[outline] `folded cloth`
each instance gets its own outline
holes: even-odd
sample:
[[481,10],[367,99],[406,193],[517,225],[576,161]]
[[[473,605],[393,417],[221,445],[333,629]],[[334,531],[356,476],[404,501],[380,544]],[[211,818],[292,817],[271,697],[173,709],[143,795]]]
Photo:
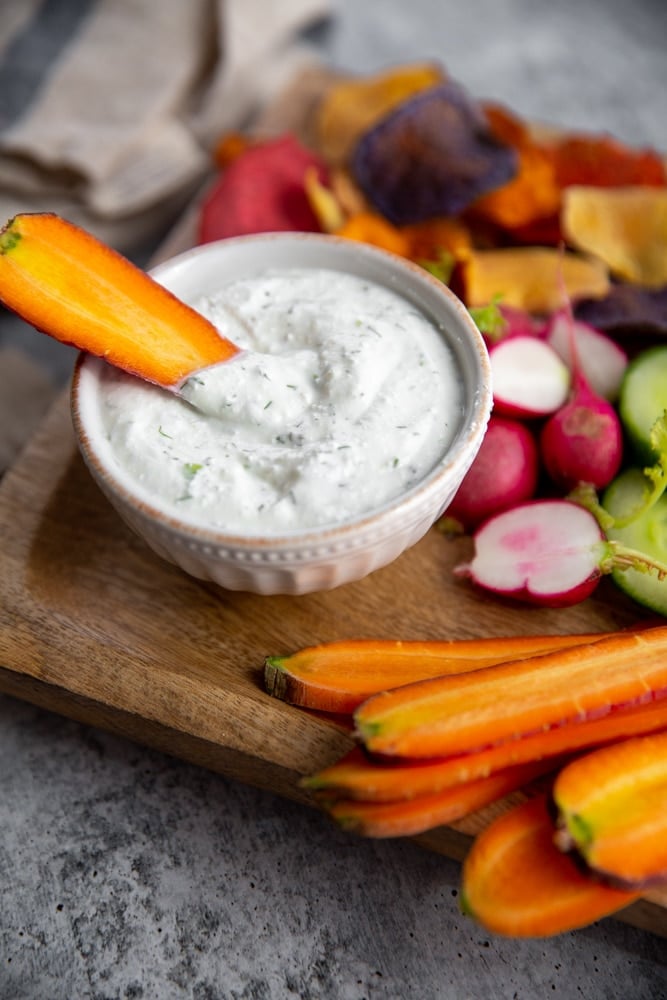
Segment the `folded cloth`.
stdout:
[[3,0],[0,40],[0,223],[20,211],[55,211],[93,231],[126,253],[168,227],[211,169],[210,149],[222,131],[241,126],[295,73],[316,58],[299,33],[329,13],[329,0],[161,0],[160,4],[142,0]]

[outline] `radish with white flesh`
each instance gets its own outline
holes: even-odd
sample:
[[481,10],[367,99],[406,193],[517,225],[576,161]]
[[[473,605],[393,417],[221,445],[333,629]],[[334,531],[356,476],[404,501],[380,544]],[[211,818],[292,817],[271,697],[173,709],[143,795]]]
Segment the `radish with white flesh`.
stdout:
[[570,373],[568,368],[552,347],[536,337],[520,335],[503,339],[489,350],[492,376],[495,412],[506,416],[531,418],[547,416],[557,411],[567,401],[570,385]]
[[572,386],[570,398],[546,423],[542,430],[540,441],[542,460],[549,475],[556,484],[569,492],[580,483],[588,483],[597,488],[606,487],[618,473],[623,455],[623,434],[620,419],[611,403],[594,392],[585,377],[576,339],[576,328],[571,314],[564,312],[564,320],[569,339],[572,370]]
[[545,328],[544,335],[548,344],[553,347],[569,367],[574,368],[571,346],[571,340],[573,335],[579,366],[591,389],[598,395],[613,402],[618,396],[625,372],[628,365],[628,357],[624,350],[610,338],[590,325],[571,318],[565,310],[560,310],[551,316]]
[[500,595],[548,607],[564,607],[578,603],[592,594],[603,575],[624,566],[655,573],[659,578],[667,574],[667,567],[645,555],[606,539],[595,517],[588,510],[569,500],[529,501],[494,516],[484,523],[474,535],[475,552],[470,563],[456,567],[456,575],[469,578],[480,587]]
[[493,514],[533,497],[537,487],[539,462],[537,443],[531,430],[525,425],[514,419],[492,416],[489,421],[483,442],[473,463],[445,514],[445,522],[452,520],[457,522],[465,529],[472,529]]

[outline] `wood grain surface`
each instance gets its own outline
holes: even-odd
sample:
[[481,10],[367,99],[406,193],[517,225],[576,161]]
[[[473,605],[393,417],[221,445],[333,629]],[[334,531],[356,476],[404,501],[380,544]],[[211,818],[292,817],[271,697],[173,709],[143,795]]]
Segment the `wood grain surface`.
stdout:
[[[392,565],[359,582],[329,592],[301,597],[266,597],[230,592],[191,578],[158,558],[126,528],[92,481],[76,449],[70,422],[68,395],[62,396],[0,487],[0,690],[81,721],[109,730],[239,780],[305,803],[298,779],[332,761],[352,744],[348,731],[328,718],[289,707],[265,694],[261,685],[264,656],[283,653],[317,642],[357,637],[417,639],[548,632],[581,632],[619,628],[641,620],[642,612],[605,580],[593,599],[568,610],[524,609],[488,599],[451,575],[452,567],[469,553],[469,539],[450,540],[435,529]],[[429,848],[461,860],[473,835],[508,803],[502,802],[456,824],[415,838]],[[667,937],[667,891],[651,893],[620,915],[629,922]]]

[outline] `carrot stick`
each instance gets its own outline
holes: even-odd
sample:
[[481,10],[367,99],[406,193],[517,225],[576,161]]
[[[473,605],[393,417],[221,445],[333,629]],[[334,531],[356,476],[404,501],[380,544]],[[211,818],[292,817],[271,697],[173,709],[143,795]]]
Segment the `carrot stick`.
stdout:
[[463,911],[493,933],[521,937],[546,937],[578,928],[624,908],[637,898],[637,893],[622,891],[605,886],[582,873],[568,855],[561,854],[553,843],[554,828],[544,798],[537,797],[515,807],[494,821],[477,838],[463,864],[461,904]]
[[553,797],[559,815],[557,845],[565,849],[575,849],[590,868],[606,881],[623,888],[640,889],[667,884],[667,731],[625,741],[589,754],[570,763],[559,774],[553,789]]
[[173,387],[196,370],[230,359],[239,349],[219,334],[215,326],[114,250],[85,231],[52,213],[16,215],[0,232],[0,301],[32,325],[62,342],[105,358],[112,364],[128,372],[165,387]]
[[469,673],[423,681],[371,697],[357,709],[354,716],[357,734],[370,752],[402,757],[427,757],[456,755],[531,736],[543,741],[552,729],[616,713],[620,708],[667,695],[667,626],[634,633],[618,633],[587,644],[538,655],[529,659],[487,667]]
[[407,760],[387,757],[372,759],[359,747],[355,747],[335,763],[302,780],[302,785],[316,794],[379,802],[390,801],[439,792],[456,784],[482,778],[508,767],[543,759],[552,759],[578,751],[648,733],[667,730],[667,698],[647,704],[618,710],[602,717],[557,727],[547,731],[504,742],[482,750],[441,759],[419,759]]
[[531,781],[550,770],[553,765],[540,762],[505,769],[487,777],[451,787],[439,792],[393,802],[369,802],[354,800],[338,800],[325,808],[332,819],[344,829],[369,837],[378,838],[412,836],[440,825],[453,822],[526,785]]
[[351,713],[362,702],[376,693],[427,678],[464,672],[511,660],[523,659],[539,653],[594,641],[601,635],[555,635],[517,636],[476,639],[431,641],[357,640],[342,640],[304,648],[288,656],[271,656],[265,660],[265,687],[269,694],[289,703],[312,709],[336,713]]

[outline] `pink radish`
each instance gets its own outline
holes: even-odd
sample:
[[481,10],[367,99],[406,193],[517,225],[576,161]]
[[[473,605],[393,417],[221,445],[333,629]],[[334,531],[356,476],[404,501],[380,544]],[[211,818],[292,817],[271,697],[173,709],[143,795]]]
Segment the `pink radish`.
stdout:
[[536,320],[532,315],[525,310],[500,303],[498,307],[500,313],[505,323],[502,339],[519,336],[543,336],[544,325]]
[[495,411],[505,416],[518,417],[541,417],[551,415],[564,404],[568,396],[570,385],[569,369],[552,347],[536,337],[519,335],[504,339],[490,349],[490,360],[493,384]]
[[489,421],[483,442],[477,455],[447,511],[445,517],[459,522],[466,529],[471,529],[493,514],[533,497],[537,486],[538,474],[538,450],[535,438],[530,429],[516,420],[494,416]]
[[568,500],[544,500],[525,503],[492,517],[482,525],[474,535],[475,552],[470,563],[457,567],[455,573],[494,593],[544,606],[563,607],[578,603],[586,598],[595,590],[602,575],[615,569],[632,568],[655,572],[661,578],[667,574],[667,568],[645,555],[626,548],[606,539],[595,517],[586,509]]
[[540,434],[540,449],[545,468],[553,482],[568,491],[582,482],[588,483],[599,489],[608,485],[618,473],[622,461],[623,441],[620,421],[612,405],[600,397],[594,395],[582,377],[575,377],[575,386],[572,399],[547,421]]
[[592,390],[602,398],[612,401],[617,398],[628,362],[628,357],[624,350],[607,336],[586,323],[573,319],[566,310],[560,310],[553,314],[546,326],[544,334],[547,341],[570,367],[575,367],[571,349],[571,338],[573,334],[579,364],[582,372]]
[[540,448],[545,468],[555,484],[569,491],[581,482],[588,483],[599,489],[608,485],[616,475],[620,467],[623,453],[623,435],[620,419],[611,403],[594,392],[587,381],[580,362],[575,324],[570,314],[565,314],[564,319],[569,337],[569,353],[572,360],[572,392],[569,400],[544,425],[540,438]]

